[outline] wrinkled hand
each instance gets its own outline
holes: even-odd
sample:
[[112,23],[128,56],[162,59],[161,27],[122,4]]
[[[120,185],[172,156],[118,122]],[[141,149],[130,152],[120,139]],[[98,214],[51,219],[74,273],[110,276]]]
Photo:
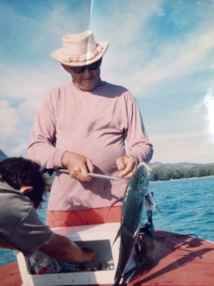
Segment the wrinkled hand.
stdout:
[[137,167],[137,163],[135,161],[131,156],[126,155],[117,159],[116,162],[117,167],[120,172],[120,176],[124,178],[130,179]]
[[94,171],[94,167],[91,160],[88,158],[82,155],[68,151],[67,151],[63,154],[61,162],[63,167],[64,167],[68,170],[71,177],[80,181],[88,181],[92,180],[92,177],[90,177],[89,173]]
[[82,247],[82,250],[84,253],[86,257],[86,261],[87,260],[85,263],[93,261],[97,260],[96,259],[96,253],[92,250],[88,248],[84,247],[83,249]]

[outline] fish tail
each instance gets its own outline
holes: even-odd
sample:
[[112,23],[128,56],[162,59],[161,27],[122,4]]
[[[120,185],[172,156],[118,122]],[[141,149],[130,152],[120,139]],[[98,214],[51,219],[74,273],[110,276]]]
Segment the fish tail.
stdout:
[[117,271],[115,277],[115,281],[113,285],[113,286],[117,286],[121,283],[120,282],[122,275],[121,271]]
[[120,281],[120,279],[118,280],[116,280],[113,285],[114,286],[118,286]]

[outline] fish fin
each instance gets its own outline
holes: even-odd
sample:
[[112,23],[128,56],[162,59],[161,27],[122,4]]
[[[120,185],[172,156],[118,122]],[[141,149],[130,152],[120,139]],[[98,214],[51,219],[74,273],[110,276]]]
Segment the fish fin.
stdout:
[[134,239],[138,236],[140,229],[140,224],[133,235],[132,239]]
[[108,215],[109,211],[111,208],[113,206],[117,203],[123,200],[124,197],[121,197],[117,199],[116,198],[115,202],[112,203],[109,207],[106,213],[105,218],[106,219]]
[[158,213],[162,214],[162,212],[159,207],[155,204],[156,205],[153,205],[154,208]]
[[125,285],[129,283],[137,270],[138,270],[140,266],[141,266],[143,265],[138,265],[137,263],[137,265],[130,269],[125,273],[123,275],[121,278],[122,278],[122,285]]
[[149,191],[147,196],[145,198],[150,206],[152,206],[158,213],[162,214],[162,212],[156,203],[153,197],[153,196],[150,191]]
[[120,279],[122,278],[118,279],[114,282],[113,286],[118,286],[120,283]]
[[114,240],[113,242],[113,246],[114,244],[118,238],[119,236],[120,238],[121,233],[122,225],[121,225]]

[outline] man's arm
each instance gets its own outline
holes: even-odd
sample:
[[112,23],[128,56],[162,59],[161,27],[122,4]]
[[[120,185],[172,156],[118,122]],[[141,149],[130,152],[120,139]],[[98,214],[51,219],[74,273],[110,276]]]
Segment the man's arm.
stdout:
[[92,261],[96,259],[96,255],[95,252],[89,249],[85,248],[82,249],[69,239],[66,237],[56,234],[55,234],[53,239],[47,244],[40,248],[41,251],[54,258],[65,262],[80,263],[86,263]]
[[[90,249],[86,248],[81,249],[80,247],[79,247],[73,242],[67,238],[66,237],[55,234],[54,237],[49,243],[39,249],[49,256],[61,261],[75,263],[86,263],[92,261],[96,259],[96,256],[95,252]],[[11,250],[15,249],[14,247],[9,244],[2,242],[0,244],[1,249],[2,248],[11,249]]]
[[83,263],[89,262],[95,259],[95,254],[92,250],[82,249],[66,237],[56,234],[46,225],[41,221],[36,211],[32,206],[32,204],[28,198],[15,192],[14,196],[10,195],[7,200],[10,206],[8,213],[2,218],[10,222],[4,227],[0,226],[0,247],[16,249],[26,254],[34,253],[36,250],[40,250],[52,257],[66,262]]
[[140,111],[136,101],[132,96],[128,96],[130,97],[127,97],[127,111],[128,127],[126,137],[128,153],[131,157],[139,163],[143,161],[147,163],[151,160],[153,153],[153,146],[149,140],[144,125]]
[[32,160],[38,162],[42,167],[51,168],[56,168],[56,169],[61,167],[61,158],[65,150],[58,149],[55,147],[56,135],[56,120],[55,115],[54,108],[57,104],[57,100],[59,91],[60,90],[56,89],[51,92],[46,94],[42,101],[40,105],[32,128],[30,142],[28,148],[28,157]]

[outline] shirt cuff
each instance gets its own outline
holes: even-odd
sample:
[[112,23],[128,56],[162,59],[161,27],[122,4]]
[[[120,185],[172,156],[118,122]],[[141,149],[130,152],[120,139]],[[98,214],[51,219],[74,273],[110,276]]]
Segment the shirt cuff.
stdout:
[[134,155],[130,154],[129,153],[130,158],[131,156],[135,162],[135,164],[137,164],[138,166],[139,162],[138,160]]
[[63,155],[65,152],[65,150],[57,149],[54,154],[53,158],[53,162],[54,168],[61,168],[62,166],[61,160]]

